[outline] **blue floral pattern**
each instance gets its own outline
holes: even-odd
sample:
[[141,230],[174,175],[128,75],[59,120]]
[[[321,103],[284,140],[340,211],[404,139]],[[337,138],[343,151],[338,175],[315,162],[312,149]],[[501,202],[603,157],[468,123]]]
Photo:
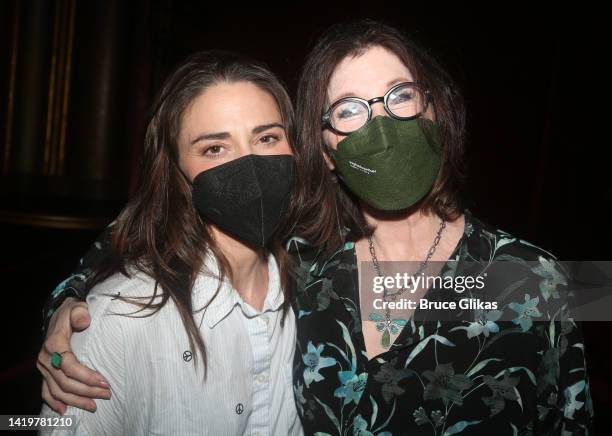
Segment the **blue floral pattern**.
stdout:
[[[388,351],[368,360],[361,326],[356,257],[353,242],[349,241],[342,247],[329,255],[301,240],[291,240],[289,248],[301,262],[294,306],[298,320],[298,351],[294,366],[294,382],[299,411],[306,433],[318,435],[474,435],[591,434],[593,412],[589,389],[580,324],[573,321],[565,306],[555,305],[559,298],[559,287],[567,285],[568,279],[552,255],[527,242],[484,224],[466,211],[464,235],[450,259],[480,262],[493,274],[495,261],[507,261],[515,266],[508,283],[504,283],[505,304],[493,310],[474,309],[472,321],[458,321],[450,319],[412,319],[400,325],[401,331]],[[303,354],[312,349],[312,343],[325,344],[326,358],[335,358],[337,365],[318,369],[323,379],[320,383],[307,383]],[[384,330],[383,320],[369,316],[369,320]]]
[[315,347],[310,341],[307,346],[307,351],[303,356],[303,360],[305,367],[303,375],[304,381],[307,388],[313,381],[318,382],[324,380],[324,377],[318,371],[322,369],[336,364],[336,359],[332,357],[325,357],[321,356],[324,346],[322,343]]

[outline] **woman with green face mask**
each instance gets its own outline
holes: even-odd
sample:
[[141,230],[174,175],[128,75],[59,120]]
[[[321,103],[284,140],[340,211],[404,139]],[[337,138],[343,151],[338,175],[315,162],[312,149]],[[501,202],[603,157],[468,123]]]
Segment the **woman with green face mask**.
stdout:
[[[298,338],[294,369],[294,391],[305,431],[309,434],[439,435],[466,434],[587,434],[591,425],[592,410],[580,326],[569,320],[559,295],[567,281],[553,257],[547,252],[478,220],[463,206],[460,190],[464,176],[465,111],[454,83],[437,62],[420,47],[391,27],[368,21],[334,27],[319,39],[306,61],[298,91],[297,112],[305,184],[299,201],[304,209],[297,232],[303,238],[291,240],[291,249],[301,261],[301,274],[295,298]],[[400,265],[416,277],[423,275],[485,280],[481,291],[448,290],[437,285],[407,288],[405,283],[375,290],[370,279],[391,277]],[[402,300],[458,306],[456,312],[392,305]],[[493,303],[489,306],[466,306],[468,293]]]
[[[561,434],[587,434],[591,425],[592,410],[580,327],[553,303],[564,280],[541,286],[545,273],[560,272],[554,258],[547,252],[478,220],[464,208],[460,195],[464,174],[465,114],[462,101],[451,79],[430,55],[395,29],[369,20],[334,27],[320,38],[304,65],[298,91],[297,109],[300,151],[297,162],[302,181],[297,197],[301,219],[288,246],[299,264],[293,305],[297,321],[297,340],[293,376],[295,400],[306,434],[446,435],[459,434]],[[496,285],[507,289],[497,308],[467,308],[457,320],[452,314],[409,308],[398,309],[390,304],[409,294],[412,301],[454,299],[460,291],[441,294],[435,287],[418,286],[408,292],[404,286],[390,287],[377,294],[364,279],[368,267],[376,277],[390,274],[385,261],[416,262],[415,276],[432,270],[440,276],[458,275],[461,271],[452,261],[471,262],[494,271],[495,261],[513,259],[518,268]],[[66,305],[56,324],[69,325],[69,312],[86,314],[82,306]],[[65,335],[51,334],[56,340]]]

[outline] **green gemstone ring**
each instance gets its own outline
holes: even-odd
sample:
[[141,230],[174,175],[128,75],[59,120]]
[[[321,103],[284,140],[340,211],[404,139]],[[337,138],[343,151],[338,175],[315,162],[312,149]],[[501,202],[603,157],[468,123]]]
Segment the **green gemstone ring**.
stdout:
[[62,354],[66,353],[69,351],[65,351],[60,353],[54,351],[51,355],[50,362],[52,366],[56,369],[60,369],[61,367],[62,358]]

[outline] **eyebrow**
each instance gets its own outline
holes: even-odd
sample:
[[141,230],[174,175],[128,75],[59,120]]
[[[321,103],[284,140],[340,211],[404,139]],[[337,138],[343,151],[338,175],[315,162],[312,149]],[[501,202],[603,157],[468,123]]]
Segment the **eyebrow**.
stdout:
[[205,140],[215,140],[226,139],[230,137],[231,135],[227,132],[218,132],[214,133],[202,134],[198,136],[190,142],[190,145],[193,145],[200,141]]
[[[199,135],[189,143],[194,146],[197,142],[205,140],[221,140],[230,138],[231,134],[228,132],[216,132],[214,133],[208,133]],[[269,129],[277,127],[284,130],[286,128],[280,123],[270,123],[268,124],[260,125],[253,128],[252,131],[253,134],[257,134]]]
[[[397,78],[388,82],[386,86],[390,89],[393,86],[400,83],[405,82],[411,82],[413,81],[409,79],[404,77],[400,77],[402,78]],[[342,94],[331,101],[332,103],[346,97],[358,97],[358,95],[354,92],[350,91]]]
[[268,123],[270,124],[266,124],[258,126],[252,129],[252,134],[257,134],[269,129],[277,127],[283,129],[284,131],[285,127],[280,123]]

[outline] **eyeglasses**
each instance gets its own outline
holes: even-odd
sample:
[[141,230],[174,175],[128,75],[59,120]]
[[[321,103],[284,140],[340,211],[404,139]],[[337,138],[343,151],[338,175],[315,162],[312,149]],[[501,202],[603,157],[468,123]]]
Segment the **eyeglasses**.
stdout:
[[322,117],[322,124],[337,134],[347,135],[364,126],[372,117],[372,104],[382,102],[387,113],[393,118],[401,120],[409,120],[421,116],[426,110],[430,100],[430,92],[421,88],[418,84],[411,82],[404,82],[393,86],[383,97],[377,97],[367,100],[357,97],[345,97],[334,102]]

